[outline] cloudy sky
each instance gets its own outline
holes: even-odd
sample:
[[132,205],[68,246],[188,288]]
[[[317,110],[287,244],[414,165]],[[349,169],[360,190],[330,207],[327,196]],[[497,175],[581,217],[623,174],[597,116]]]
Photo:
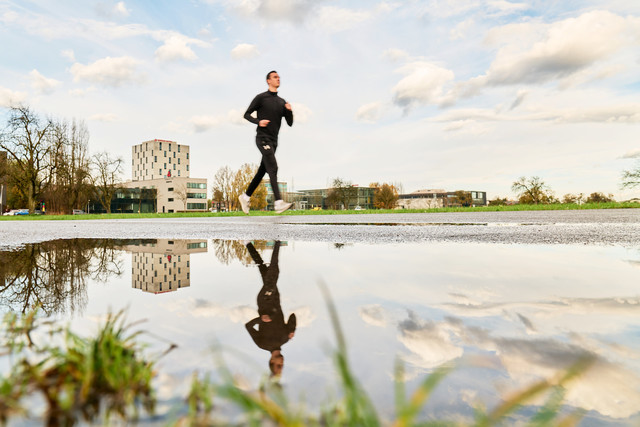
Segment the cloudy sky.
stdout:
[[612,192],[619,200],[638,196],[640,191],[620,191],[620,174],[640,161],[640,2],[622,0],[512,1],[503,0],[339,1],[324,0],[56,1],[0,0],[0,43],[4,47],[0,64],[0,106],[23,102],[42,115],[85,120],[91,134],[90,149],[93,153],[107,150],[126,159],[125,178],[130,178],[131,145],[152,139],[168,139],[192,146],[191,176],[211,178],[220,167],[259,162],[259,155],[253,141],[255,127],[241,118],[253,96],[266,89],[265,74],[273,68],[281,74],[280,95],[293,105],[296,123],[281,130],[279,150],[280,178],[297,189],[326,187],[335,176],[365,186],[374,181],[401,183],[405,192],[434,188],[488,191],[488,197],[513,197],[510,184],[521,176],[540,176],[560,197],[566,193]]

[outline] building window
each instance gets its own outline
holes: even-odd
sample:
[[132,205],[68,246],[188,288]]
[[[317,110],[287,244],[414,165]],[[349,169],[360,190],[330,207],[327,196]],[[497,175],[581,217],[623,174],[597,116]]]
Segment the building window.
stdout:
[[168,198],[169,203],[170,202],[173,202],[174,200],[174,198]]
[[164,164],[164,169],[168,168],[167,167],[167,165],[165,162]]
[[178,158],[178,164],[182,163],[180,162],[180,158]]
[[178,170],[178,176],[180,176],[180,172],[182,171]]
[[176,158],[176,153],[174,150],[173,155],[173,157]]
[[159,173],[160,176],[162,174],[162,170],[160,168],[158,173]]
[[154,156],[154,162],[157,162],[157,156]]
[[187,203],[187,209],[206,209],[206,203]]
[[186,153],[186,158],[189,159],[189,153]]
[[177,147],[178,152],[180,152],[181,145],[180,147],[179,143]]
[[174,162],[173,166],[173,170],[176,170],[176,165]]
[[164,157],[167,157],[167,153],[168,152],[164,151]]
[[173,187],[169,187],[168,190],[169,192],[173,192],[174,190],[174,188]]
[[171,144],[168,144],[168,150],[171,151]]
[[186,165],[186,171],[189,171],[189,165]]

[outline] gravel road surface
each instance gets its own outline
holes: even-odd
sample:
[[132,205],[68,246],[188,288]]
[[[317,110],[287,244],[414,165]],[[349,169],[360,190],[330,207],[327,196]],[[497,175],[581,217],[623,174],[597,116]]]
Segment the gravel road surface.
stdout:
[[205,239],[282,240],[322,241],[340,243],[354,242],[373,243],[410,242],[468,242],[514,244],[586,244],[636,246],[640,245],[640,209],[618,209],[612,210],[496,212],[433,213],[407,214],[385,214],[229,217],[158,219],[83,220],[62,221],[50,220],[26,221],[0,221],[0,249],[19,246],[23,244],[63,238],[140,238]]

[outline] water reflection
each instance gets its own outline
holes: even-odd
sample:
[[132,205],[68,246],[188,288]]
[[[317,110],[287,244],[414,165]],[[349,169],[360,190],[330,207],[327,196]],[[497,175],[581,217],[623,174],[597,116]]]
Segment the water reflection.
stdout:
[[47,314],[82,311],[87,301],[86,283],[88,279],[105,282],[110,276],[122,274],[122,264],[115,252],[121,244],[119,240],[99,239],[71,239],[69,240],[58,240],[35,244],[29,244],[16,251],[0,252],[0,306],[23,313],[37,305]]
[[251,242],[247,243],[246,247],[252,259],[259,269],[263,285],[257,296],[258,316],[245,324],[246,328],[256,345],[270,353],[269,366],[272,376],[281,376],[284,365],[284,357],[281,351],[282,346],[295,336],[296,324],[295,312],[290,315],[285,323],[280,301],[280,295],[277,285],[279,274],[278,258],[281,242],[276,240],[273,247],[270,264],[265,264],[259,253]]
[[189,287],[191,282],[190,266],[190,254],[207,252],[207,240],[179,240],[157,239],[146,239],[132,242],[122,248],[132,254],[132,288],[156,294],[176,291],[182,288]]
[[[415,389],[426,375],[443,362],[480,359],[486,364],[457,370],[434,393],[426,413],[436,419],[451,419],[450,414],[473,423],[474,406],[493,407],[512,391],[521,389],[542,378],[548,378],[586,354],[597,360],[589,371],[571,383],[565,397],[567,411],[584,408],[587,425],[626,425],[638,420],[640,404],[640,298],[637,286],[639,258],[637,248],[556,245],[402,244],[374,245],[309,242],[246,242],[226,240],[122,240],[74,239],[28,245],[16,251],[0,252],[0,310],[24,311],[38,303],[49,314],[76,313],[68,317],[90,333],[93,321],[112,309],[130,308],[132,319],[149,319],[148,329],[180,346],[165,358],[160,380],[167,399],[182,399],[192,371],[211,369],[210,346],[214,340],[249,357],[258,370],[247,373],[246,358],[227,359],[232,371],[257,382],[269,358],[272,375],[281,375],[285,351],[287,359],[287,394],[293,399],[306,394],[310,406],[321,406],[326,393],[307,394],[308,390],[330,390],[335,384],[327,349],[333,341],[330,321],[316,285],[316,277],[326,282],[338,310],[354,372],[383,414],[393,415],[393,365],[398,356],[404,360],[407,390]],[[294,334],[295,345],[286,345]],[[535,401],[527,410],[543,404]]]

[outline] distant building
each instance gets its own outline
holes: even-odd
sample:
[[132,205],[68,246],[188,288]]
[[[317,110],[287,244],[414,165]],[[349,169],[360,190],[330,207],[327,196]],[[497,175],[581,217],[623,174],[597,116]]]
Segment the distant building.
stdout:
[[[138,189],[142,194],[146,188],[155,190],[155,212],[162,213],[203,211],[207,211],[207,178],[190,178],[190,150],[188,145],[180,144],[174,141],[155,139],[132,146],[132,181],[125,182],[124,187],[128,189]],[[135,208],[135,200],[121,204],[127,205],[127,203]]]
[[[443,189],[426,189],[422,190],[418,190],[414,192],[406,194],[400,194],[397,204],[398,208],[403,209],[428,209],[455,206],[460,206],[456,192],[448,192]],[[464,191],[471,194],[471,206],[487,206],[486,192],[476,191]]]
[[132,288],[156,294],[176,291],[182,288],[189,287],[191,278],[190,269],[190,254],[207,252],[207,240],[180,240],[156,239],[145,239],[127,245],[122,248],[132,253]]
[[[295,202],[296,208],[303,210],[318,208],[323,209],[331,209],[327,202],[327,197],[331,189],[321,189],[301,190],[294,193],[290,193],[289,201]],[[349,201],[349,206],[342,207],[346,209],[355,209],[358,207],[364,209],[374,209],[373,202],[375,188],[367,187],[360,187],[356,185],[352,186],[353,194]]]

